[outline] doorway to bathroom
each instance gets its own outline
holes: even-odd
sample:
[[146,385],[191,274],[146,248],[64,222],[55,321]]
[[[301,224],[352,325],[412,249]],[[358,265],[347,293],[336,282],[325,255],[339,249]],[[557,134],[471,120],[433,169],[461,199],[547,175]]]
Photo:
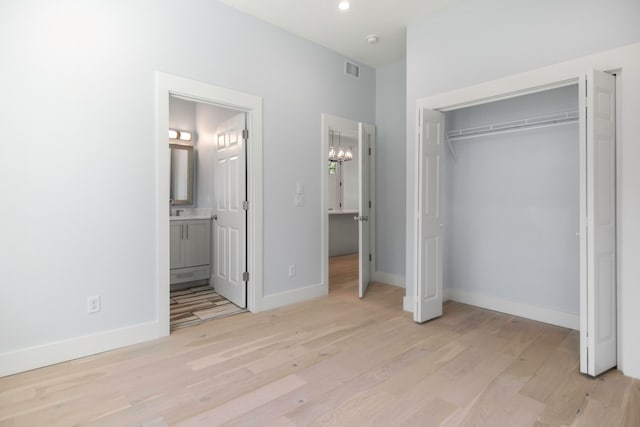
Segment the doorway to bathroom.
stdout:
[[170,330],[245,311],[257,311],[262,299],[262,256],[261,249],[262,221],[262,170],[261,131],[262,101],[260,97],[157,72],[158,196],[158,303],[161,333],[166,335]]
[[247,219],[246,190],[246,146],[248,142],[247,113],[235,109],[197,101],[171,94],[169,102],[169,145],[171,152],[170,181],[170,326],[172,330],[247,311],[246,279]]
[[375,235],[374,195],[375,173],[375,126],[334,116],[323,114],[322,151],[323,195],[322,202],[323,282],[327,284],[327,292],[357,292],[360,298],[364,297],[371,279],[375,258]]

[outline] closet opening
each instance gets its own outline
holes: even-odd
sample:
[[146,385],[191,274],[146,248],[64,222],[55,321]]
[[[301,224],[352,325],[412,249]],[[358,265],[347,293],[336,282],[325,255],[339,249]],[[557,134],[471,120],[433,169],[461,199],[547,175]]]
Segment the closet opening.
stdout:
[[[419,101],[416,158],[417,241],[415,254],[416,276],[414,320],[421,322],[442,315],[442,303],[445,298],[577,330],[580,335],[580,371],[594,376],[616,366],[616,160],[615,141],[616,121],[615,76],[593,70],[580,76],[575,84],[558,84],[552,89],[532,91],[466,107],[447,106],[443,96]],[[439,103],[438,108],[446,114],[421,105]],[[448,98],[461,98],[460,92]]]
[[472,304],[484,299],[525,304],[548,312],[546,321],[579,330],[580,276],[579,244],[580,216],[578,84],[565,87],[471,107],[445,112],[444,189],[443,209],[444,214],[443,286],[451,299]]

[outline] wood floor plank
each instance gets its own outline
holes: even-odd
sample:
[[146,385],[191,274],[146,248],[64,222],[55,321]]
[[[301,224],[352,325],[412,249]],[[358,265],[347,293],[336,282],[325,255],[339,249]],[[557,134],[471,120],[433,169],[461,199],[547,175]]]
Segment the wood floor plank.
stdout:
[[402,308],[403,289],[376,283],[371,284],[364,300],[357,297],[357,256],[346,256],[330,260],[330,296],[257,314],[246,313],[204,322],[190,310],[202,304],[213,313],[225,312],[231,306],[217,296],[200,298],[211,289],[204,286],[172,293],[172,298],[193,299],[186,310],[172,314],[172,321],[182,322],[168,337],[0,379],[0,426],[162,426],[175,425],[298,426],[304,425],[447,426],[473,425],[504,426],[532,425],[542,427],[565,425],[640,426],[640,383],[614,370],[594,380],[578,373],[578,336],[577,332],[457,303],[445,303],[443,317],[418,325]]

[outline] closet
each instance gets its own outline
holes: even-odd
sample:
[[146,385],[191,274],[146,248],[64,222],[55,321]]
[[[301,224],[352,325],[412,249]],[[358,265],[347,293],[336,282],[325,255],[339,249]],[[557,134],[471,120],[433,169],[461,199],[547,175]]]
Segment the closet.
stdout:
[[[415,195],[417,203],[415,229],[418,238],[414,254],[415,268],[414,321],[423,322],[441,315],[444,294],[450,299],[570,328],[580,330],[580,371],[594,376],[616,365],[616,297],[616,77],[612,74],[592,69],[571,79],[531,88],[524,79],[519,90],[509,81],[512,92],[501,92],[497,82],[419,100],[417,113]],[[484,98],[475,96],[484,91]]]
[[573,85],[557,89],[447,112],[445,116],[444,195],[444,288],[456,299],[488,297],[570,314],[576,318],[574,328],[578,329],[579,299],[579,141],[578,116],[578,86]]

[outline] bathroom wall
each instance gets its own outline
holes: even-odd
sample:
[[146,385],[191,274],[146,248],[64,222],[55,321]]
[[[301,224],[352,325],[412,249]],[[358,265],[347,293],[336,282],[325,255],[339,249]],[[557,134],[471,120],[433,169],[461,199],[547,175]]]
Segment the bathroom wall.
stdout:
[[170,97],[169,102],[169,128],[177,130],[186,130],[192,133],[192,139],[191,143],[196,143],[197,139],[195,134],[196,130],[196,103],[179,98],[174,97]]

